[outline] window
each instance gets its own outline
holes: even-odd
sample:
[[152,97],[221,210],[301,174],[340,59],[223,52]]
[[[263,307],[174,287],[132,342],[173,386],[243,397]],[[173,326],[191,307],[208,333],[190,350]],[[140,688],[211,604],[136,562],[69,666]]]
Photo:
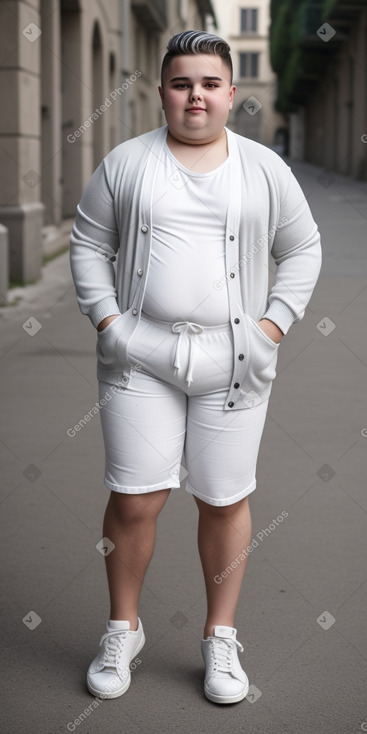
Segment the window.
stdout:
[[135,29],[135,67],[137,69],[141,69],[142,63],[141,64],[142,58],[141,60],[140,39],[141,35],[140,31],[140,27],[136,22]]
[[240,76],[243,77],[252,77],[250,78],[258,77],[259,55],[258,53],[240,53]]
[[256,33],[258,30],[258,9],[245,8],[241,8],[241,34],[250,33]]

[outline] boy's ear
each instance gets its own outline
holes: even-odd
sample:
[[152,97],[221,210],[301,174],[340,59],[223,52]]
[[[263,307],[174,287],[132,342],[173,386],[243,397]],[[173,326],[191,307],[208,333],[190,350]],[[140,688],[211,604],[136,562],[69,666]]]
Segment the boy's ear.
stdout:
[[162,105],[162,109],[164,109],[164,94],[163,90],[161,86],[158,86],[158,91],[161,99]]
[[231,85],[230,92],[230,105],[229,103],[230,109],[233,109],[233,107],[235,95],[237,88],[235,85]]

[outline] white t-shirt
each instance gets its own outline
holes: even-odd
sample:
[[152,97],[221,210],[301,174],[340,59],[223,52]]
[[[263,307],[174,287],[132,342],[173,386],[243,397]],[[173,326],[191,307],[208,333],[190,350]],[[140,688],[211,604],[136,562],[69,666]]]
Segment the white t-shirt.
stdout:
[[143,311],[155,318],[168,321],[190,321],[207,326],[228,323],[230,318],[227,287],[217,288],[213,284],[225,275],[225,226],[228,206],[229,158],[214,170],[207,173],[198,173],[186,168],[174,157],[166,142],[157,171],[153,192],[152,223],[152,247],[149,271],[142,307]]

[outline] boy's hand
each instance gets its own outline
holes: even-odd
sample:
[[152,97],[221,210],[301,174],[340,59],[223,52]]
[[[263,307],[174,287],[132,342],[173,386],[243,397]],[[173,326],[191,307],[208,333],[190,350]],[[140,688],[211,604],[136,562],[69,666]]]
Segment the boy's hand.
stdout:
[[262,319],[257,323],[260,327],[266,334],[271,340],[278,344],[281,340],[284,335],[280,328],[273,322],[267,319]]
[[109,323],[116,319],[121,314],[114,314],[116,315],[112,315],[105,318],[99,323],[97,327],[97,331],[101,331],[106,327],[107,327]]

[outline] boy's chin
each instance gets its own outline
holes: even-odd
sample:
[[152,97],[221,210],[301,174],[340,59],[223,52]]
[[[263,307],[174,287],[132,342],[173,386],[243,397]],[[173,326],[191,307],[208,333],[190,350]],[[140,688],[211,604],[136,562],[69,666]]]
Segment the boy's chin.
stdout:
[[193,144],[199,144],[204,141],[217,139],[220,136],[224,128],[216,129],[209,129],[205,126],[199,127],[189,126],[184,128],[183,130],[173,129],[168,126],[169,134],[177,140],[183,142],[189,141]]

